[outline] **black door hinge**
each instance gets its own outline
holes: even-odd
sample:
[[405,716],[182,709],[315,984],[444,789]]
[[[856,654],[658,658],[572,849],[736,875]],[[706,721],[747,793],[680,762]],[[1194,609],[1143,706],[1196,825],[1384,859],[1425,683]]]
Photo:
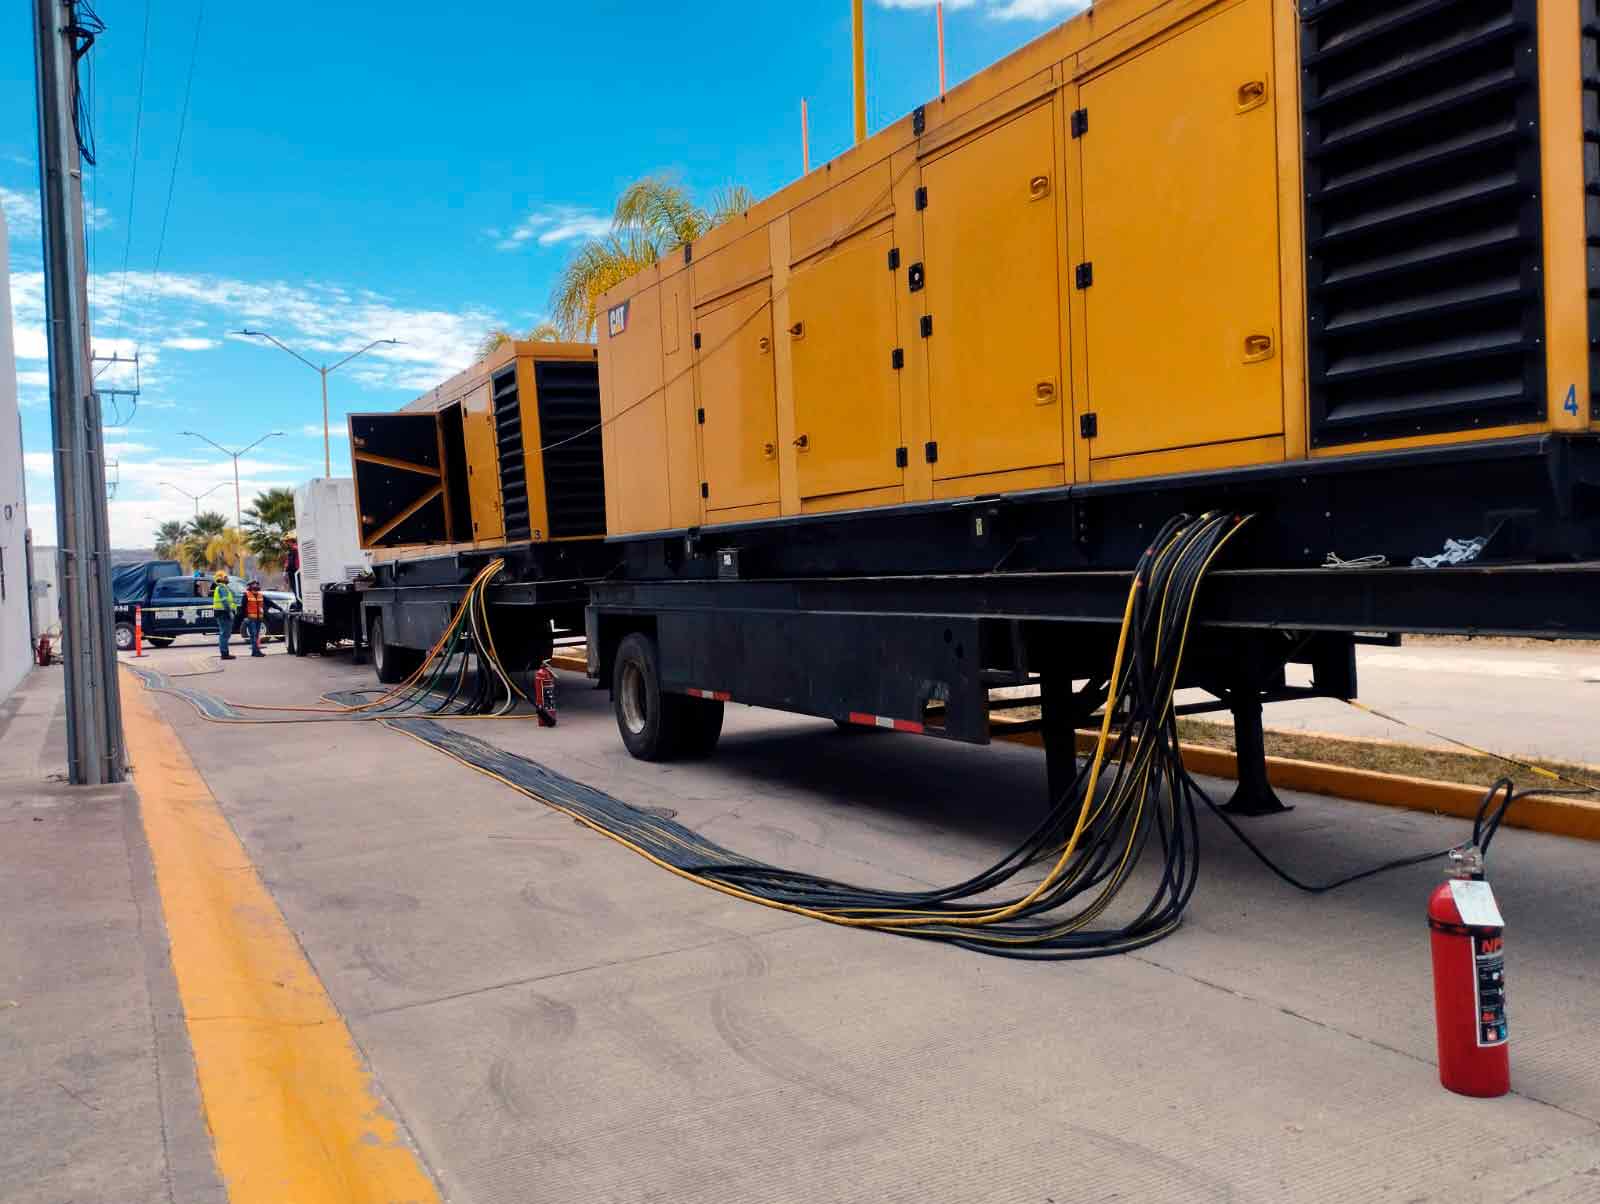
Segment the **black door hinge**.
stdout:
[[933,319],[932,315],[923,315],[920,320],[920,331],[921,337],[926,338],[931,337],[933,330]]
[[893,370],[901,370],[904,366],[904,349],[896,347],[891,351],[891,365]]
[[1080,416],[1080,436],[1085,439],[1096,438],[1098,433],[1097,415],[1093,412],[1086,412]]
[[917,211],[926,210],[928,203],[928,192],[926,186],[919,186],[916,190],[914,195],[915,197],[914,206]]
[[925,284],[925,272],[923,263],[919,262],[910,265],[907,270],[908,276],[908,291],[913,292],[921,291]]
[[888,266],[889,270],[894,271],[898,270],[901,260],[899,248],[889,248],[888,255]]
[[701,334],[697,331],[693,336],[693,348],[697,350],[701,348]]
[[1079,108],[1072,112],[1070,120],[1070,131],[1072,139],[1080,138],[1088,132],[1088,112],[1086,108]]
[[692,242],[686,242],[683,246],[683,263],[688,266],[692,261]]
[[938,458],[938,445],[936,441],[927,441],[924,449],[926,462],[931,464],[937,462]]
[[702,498],[708,498],[709,494],[708,482],[700,482],[700,494]]
[[908,466],[908,449],[903,446],[897,448],[895,458],[896,466],[900,468],[904,468]]
[[924,133],[926,126],[926,111],[925,106],[918,105],[913,111],[912,118],[912,131],[915,136],[919,136]]
[[1091,287],[1093,283],[1093,267],[1092,262],[1086,261],[1077,265],[1075,271],[1075,283],[1077,289],[1082,290]]
[[697,420],[698,424],[703,425],[705,424],[705,409],[702,407],[697,409]]

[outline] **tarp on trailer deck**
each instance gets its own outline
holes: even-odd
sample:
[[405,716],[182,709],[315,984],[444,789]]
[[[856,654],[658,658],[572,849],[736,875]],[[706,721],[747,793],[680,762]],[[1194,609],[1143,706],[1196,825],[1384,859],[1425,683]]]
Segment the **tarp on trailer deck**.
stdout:
[[174,560],[162,560],[123,565],[114,567],[112,578],[113,600],[115,604],[143,602],[148,583],[164,578],[181,575],[183,571],[181,564]]

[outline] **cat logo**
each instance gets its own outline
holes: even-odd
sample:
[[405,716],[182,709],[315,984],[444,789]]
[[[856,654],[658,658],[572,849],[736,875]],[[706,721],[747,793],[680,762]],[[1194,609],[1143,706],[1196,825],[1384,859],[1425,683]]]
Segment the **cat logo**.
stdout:
[[610,308],[607,315],[608,331],[609,337],[615,338],[625,331],[627,323],[629,304],[627,300]]

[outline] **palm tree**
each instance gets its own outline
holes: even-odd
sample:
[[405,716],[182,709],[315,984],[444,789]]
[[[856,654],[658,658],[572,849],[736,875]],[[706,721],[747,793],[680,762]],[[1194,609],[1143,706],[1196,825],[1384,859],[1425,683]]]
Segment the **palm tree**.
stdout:
[[189,570],[216,568],[208,551],[211,540],[229,528],[225,515],[209,510],[198,515],[184,529],[184,535],[179,547],[179,558]]
[[[497,328],[488,332],[479,343],[474,357],[480,360],[486,358],[504,343],[518,340],[518,336],[503,328]],[[563,340],[561,330],[553,322],[545,321],[537,324],[521,337],[523,341],[540,341],[555,342]]]
[[278,571],[284,566],[287,550],[287,538],[295,527],[294,499],[292,490],[280,487],[269,489],[255,497],[251,506],[244,511],[245,542],[263,569]]
[[625,189],[616,206],[612,231],[581,246],[559,276],[550,303],[556,322],[568,338],[584,342],[594,338],[598,298],[610,288],[656,262],[662,256],[687,243],[693,242],[727,219],[750,208],[756,199],[748,189],[732,184],[715,192],[708,207],[696,204],[687,189],[662,176],[644,177]]
[[160,560],[180,559],[180,544],[184,537],[184,525],[181,521],[173,520],[161,524],[156,531],[154,537],[154,556]]
[[245,534],[237,528],[227,526],[225,529],[210,537],[205,546],[205,554],[208,565],[214,569],[223,569],[235,564],[242,574],[247,543]]

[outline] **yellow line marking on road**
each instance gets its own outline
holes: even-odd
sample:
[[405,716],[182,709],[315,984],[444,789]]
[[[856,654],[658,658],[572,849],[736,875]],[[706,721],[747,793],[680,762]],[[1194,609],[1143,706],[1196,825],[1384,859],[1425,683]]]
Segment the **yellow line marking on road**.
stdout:
[[441,1196],[377,1094],[353,1039],[208,787],[143,688],[124,692],[126,736],[170,940],[172,958],[218,1165],[234,1204],[437,1204]]

